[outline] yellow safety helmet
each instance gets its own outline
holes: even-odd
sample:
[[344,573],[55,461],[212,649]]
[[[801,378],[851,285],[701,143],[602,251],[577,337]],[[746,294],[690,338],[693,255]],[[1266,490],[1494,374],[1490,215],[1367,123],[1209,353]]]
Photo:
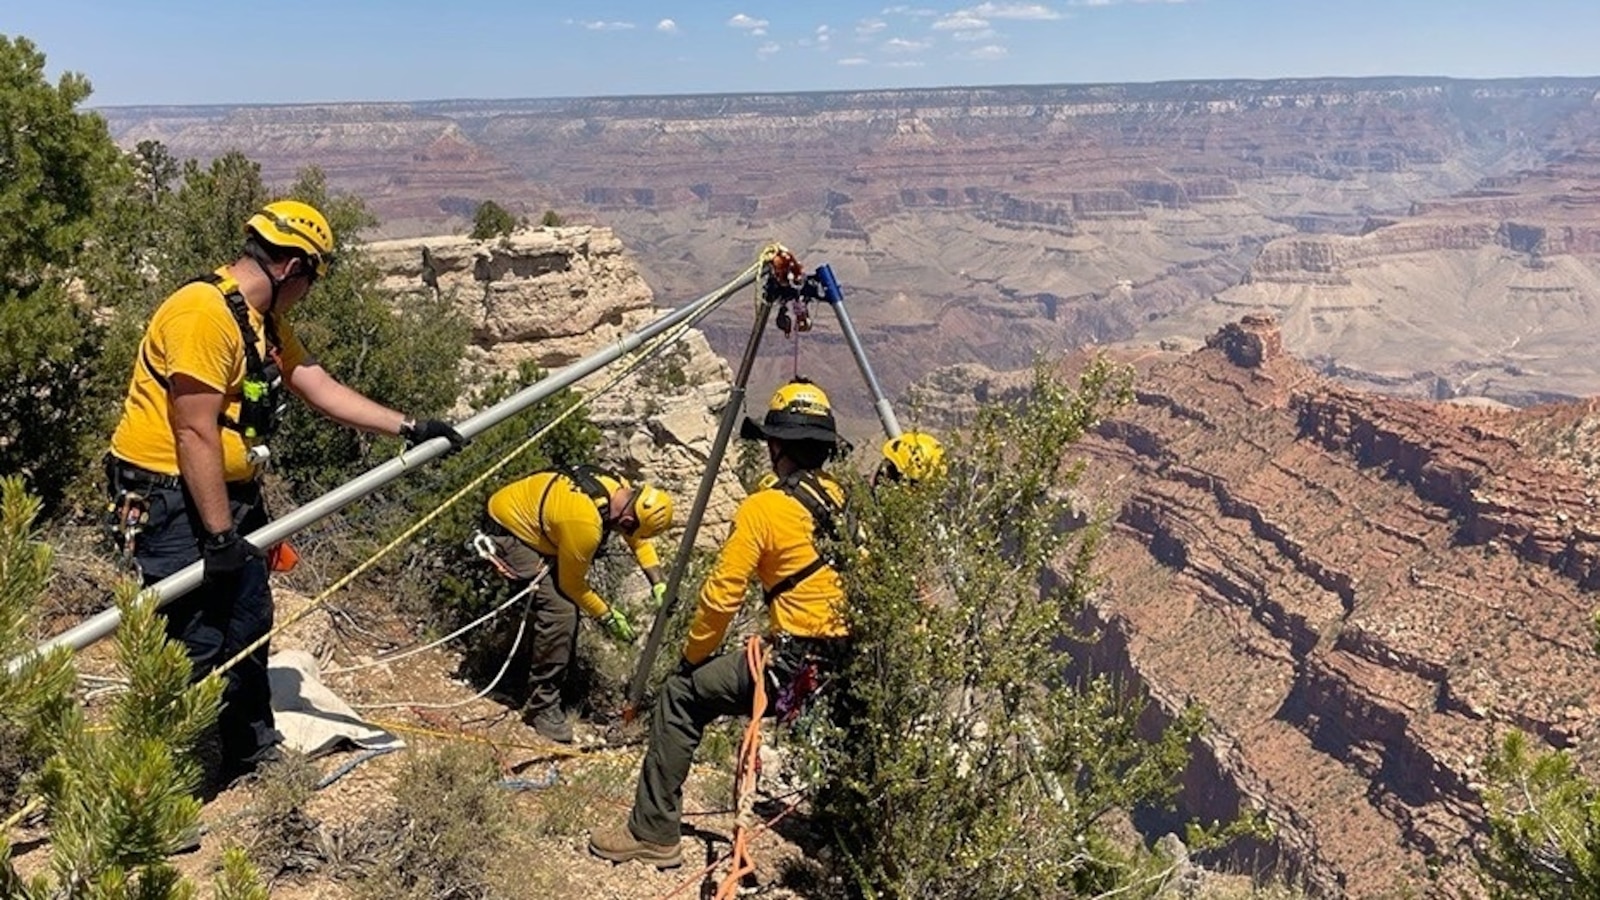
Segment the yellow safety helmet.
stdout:
[[904,478],[915,483],[930,477],[944,470],[944,449],[936,438],[925,432],[910,431],[889,440],[884,444],[882,450],[886,475],[894,479]]
[[820,387],[806,379],[796,379],[778,389],[772,397],[767,411],[761,424],[746,416],[741,428],[741,438],[753,440],[768,438],[783,440],[812,440],[835,443],[839,440],[830,401]]
[[268,244],[301,252],[310,260],[317,278],[325,277],[332,263],[335,243],[332,229],[324,215],[311,205],[295,200],[279,200],[267,204],[247,221],[246,228]]
[[633,498],[632,509],[638,524],[633,533],[637,538],[647,539],[663,532],[672,524],[673,508],[670,495],[653,485],[642,483],[636,490]]

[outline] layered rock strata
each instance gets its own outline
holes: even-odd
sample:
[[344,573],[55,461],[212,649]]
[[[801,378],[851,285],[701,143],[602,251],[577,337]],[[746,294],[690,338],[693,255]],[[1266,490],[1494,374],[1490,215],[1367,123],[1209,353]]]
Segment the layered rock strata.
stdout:
[[[610,229],[587,227],[527,229],[507,237],[481,241],[455,236],[379,241],[364,248],[383,274],[379,287],[394,295],[425,294],[449,298],[472,326],[472,342],[463,364],[470,382],[481,382],[500,372],[514,376],[526,361],[553,372],[618,342],[662,315],[635,264]],[[686,516],[708,459],[719,416],[731,397],[731,372],[698,330],[690,330],[658,359],[603,393],[596,393],[630,362],[629,356],[574,386],[587,400],[585,412],[604,434],[602,457],[625,474],[657,483],[675,497],[680,525]],[[696,543],[709,548],[721,542],[743,490],[728,465],[721,468]]]
[[[1588,406],[1516,412],[1375,396],[1340,386],[1282,352],[1283,335],[1270,317],[1251,317],[1222,329],[1197,351],[1118,351],[1137,372],[1136,400],[1070,452],[1088,461],[1084,493],[1107,501],[1115,526],[1098,561],[1104,580],[1082,622],[1102,634],[1098,644],[1081,648],[1080,663],[1143,683],[1168,710],[1190,700],[1204,705],[1212,727],[1185,779],[1187,812],[1208,819],[1263,809],[1277,830],[1273,842],[1241,849],[1236,861],[1297,876],[1319,897],[1476,896],[1470,849],[1481,836],[1480,760],[1513,727],[1593,763],[1600,669],[1587,625],[1600,575],[1600,514],[1594,482],[1581,469],[1540,449],[1593,430]],[[969,371],[946,374],[945,385],[972,397],[1016,390],[1018,379]]]

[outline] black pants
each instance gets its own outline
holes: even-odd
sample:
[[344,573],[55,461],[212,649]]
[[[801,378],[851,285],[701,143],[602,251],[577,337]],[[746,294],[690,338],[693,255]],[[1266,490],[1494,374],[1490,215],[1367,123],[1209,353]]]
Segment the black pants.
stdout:
[[[254,641],[269,633],[273,623],[274,607],[265,559],[252,558],[236,578],[208,581],[162,607],[168,638],[181,642],[193,667],[192,680],[200,680]],[[223,674],[224,689],[218,722],[224,776],[248,771],[283,739],[275,728],[267,670],[268,646],[264,644]],[[124,479],[121,486],[143,493],[148,503],[149,521],[136,539],[134,553],[144,585],[148,587],[200,560],[200,540],[206,532],[183,487],[152,487]],[[257,484],[229,485],[230,506],[241,534],[263,527],[269,521]]]

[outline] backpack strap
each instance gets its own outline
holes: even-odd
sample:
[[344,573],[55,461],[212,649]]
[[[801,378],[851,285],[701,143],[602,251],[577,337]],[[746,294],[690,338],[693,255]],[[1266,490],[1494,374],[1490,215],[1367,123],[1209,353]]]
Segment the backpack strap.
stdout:
[[580,490],[594,501],[604,521],[609,519],[610,492],[600,480],[601,474],[619,481],[615,476],[589,465],[579,464],[560,470],[560,474],[575,484]]
[[[802,470],[790,474],[773,485],[772,489],[780,490],[800,503],[813,516],[813,546],[820,540],[840,540],[834,517],[844,509],[826,488],[815,470]],[[819,550],[817,558],[779,581],[764,592],[764,599],[769,604],[823,568],[834,562]]]
[[[606,537],[611,533],[612,525],[609,514],[610,492],[598,478],[602,474],[615,479],[616,477],[592,466],[582,464],[555,470],[558,477],[567,479],[594,502],[602,524],[602,551]],[[545,504],[557,478],[551,478],[541,495],[538,506],[538,520],[542,531],[545,527]]]
[[[269,314],[263,317],[265,339],[270,361],[264,361],[256,347],[257,334],[250,324],[247,304],[235,281],[212,272],[191,279],[183,284],[205,283],[217,288],[239,328],[243,350],[246,380],[269,386],[269,396],[254,398],[246,396],[243,403],[263,403],[274,409],[280,404],[278,395],[281,384],[281,371],[278,361],[281,345],[277,334],[275,317]],[[167,393],[171,392],[170,380],[158,371],[148,353],[148,341],[140,341],[140,359],[147,372]],[[257,436],[254,423],[248,430],[222,412],[218,417],[219,425],[253,438]],[[262,429],[270,433],[275,427]]]

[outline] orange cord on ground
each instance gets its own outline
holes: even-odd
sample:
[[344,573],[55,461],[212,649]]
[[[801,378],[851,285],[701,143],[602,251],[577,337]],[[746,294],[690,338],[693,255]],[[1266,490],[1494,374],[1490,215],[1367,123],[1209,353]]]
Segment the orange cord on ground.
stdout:
[[755,789],[759,773],[759,755],[761,723],[768,704],[765,683],[767,651],[760,635],[752,635],[746,640],[745,658],[754,682],[754,693],[750,720],[742,738],[735,771],[736,815],[731,855],[732,868],[722,881],[715,896],[716,900],[729,900],[737,896],[739,882],[744,876],[755,872],[755,865],[748,848],[752,827],[755,823],[753,809]]

